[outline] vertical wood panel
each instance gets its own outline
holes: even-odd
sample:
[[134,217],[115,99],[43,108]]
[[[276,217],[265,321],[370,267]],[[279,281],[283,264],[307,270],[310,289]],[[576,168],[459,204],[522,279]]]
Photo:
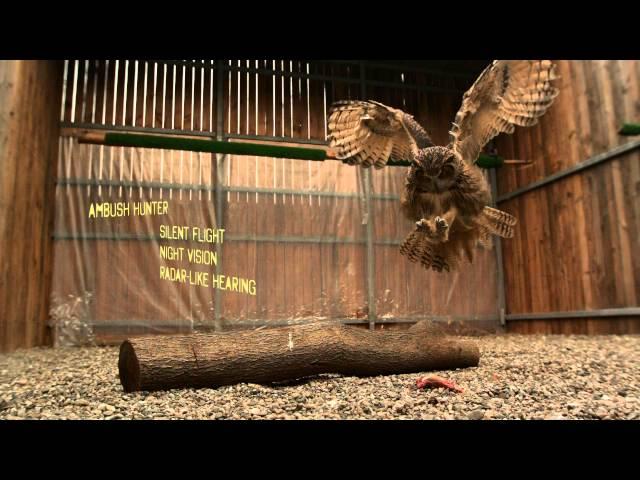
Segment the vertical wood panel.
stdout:
[[9,351],[22,347],[41,345],[47,341],[47,324],[52,267],[51,233],[54,216],[54,181],[57,163],[61,92],[62,66],[59,62],[39,61],[1,61],[0,66],[0,291],[0,300],[3,310],[0,320],[0,351]]
[[[637,211],[640,180],[639,153],[635,151],[500,204],[500,208],[515,213],[519,220],[515,238],[503,242],[508,313],[544,312],[637,306],[640,293],[638,248]],[[512,157],[533,160],[535,165],[524,167],[503,167],[498,173],[500,192],[506,193],[569,167],[631,140],[616,133],[620,125],[640,112],[638,96],[638,61],[608,61],[559,61],[560,94],[554,105],[535,128],[518,129],[512,137],[502,136],[497,139],[498,150],[508,159],[511,155],[511,145],[516,146]],[[567,322],[559,321],[514,322],[508,325],[512,331],[534,333],[603,332],[611,322],[607,321],[596,327],[597,319]],[[619,325],[609,331],[633,331],[633,319],[617,319]]]

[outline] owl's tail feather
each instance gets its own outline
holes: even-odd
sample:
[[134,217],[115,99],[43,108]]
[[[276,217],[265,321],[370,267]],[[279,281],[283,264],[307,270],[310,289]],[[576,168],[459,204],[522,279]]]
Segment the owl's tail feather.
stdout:
[[492,234],[490,230],[484,226],[480,224],[478,235],[478,243],[483,247],[487,249],[491,249],[493,245]]
[[517,224],[517,219],[511,215],[503,211],[491,207],[485,206],[480,217],[480,225],[488,230],[489,233],[497,235],[504,238],[512,238],[514,234],[513,226]]
[[439,272],[445,271],[449,272],[453,270],[457,267],[459,259],[453,250],[445,248],[443,243],[433,243],[433,240],[429,238],[425,232],[416,229],[408,235],[400,248],[400,253],[414,263],[419,263],[428,270],[432,269]]

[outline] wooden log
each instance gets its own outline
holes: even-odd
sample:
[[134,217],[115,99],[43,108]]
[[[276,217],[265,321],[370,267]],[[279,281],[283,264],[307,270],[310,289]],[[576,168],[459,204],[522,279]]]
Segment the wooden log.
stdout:
[[159,337],[140,337],[123,342],[120,349],[119,364],[120,380],[125,392],[162,390],[176,388],[211,388],[243,382],[254,383],[266,383],[291,380],[324,373],[334,373],[353,376],[366,376],[420,372],[478,366],[480,351],[475,344],[444,335],[431,324],[421,322],[404,331],[370,331],[352,326],[329,324],[313,324],[261,330]]

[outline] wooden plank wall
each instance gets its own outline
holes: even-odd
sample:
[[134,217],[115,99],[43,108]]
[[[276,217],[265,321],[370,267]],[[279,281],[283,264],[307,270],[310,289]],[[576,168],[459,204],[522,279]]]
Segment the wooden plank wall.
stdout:
[[[227,236],[221,256],[222,273],[257,280],[257,296],[221,291],[222,322],[227,329],[264,322],[337,318],[366,319],[366,256],[362,173],[338,162],[303,162],[295,160],[236,156],[224,161],[218,174],[224,185],[233,187],[294,189],[357,195],[352,197],[329,197],[311,193],[303,195],[245,192],[224,192],[222,224]],[[84,317],[115,334],[135,331],[136,326],[149,326],[159,333],[177,323],[186,328],[204,328],[213,325],[214,292],[170,283],[158,279],[159,257],[156,243],[138,240],[73,240],[60,238],[56,243],[54,296],[59,305],[73,301],[87,291],[92,297]],[[359,66],[330,63],[231,60],[232,66],[282,69],[281,71],[345,77],[353,81],[307,79],[258,73],[224,72],[222,128],[226,134],[265,135],[324,141],[326,133],[325,113],[332,100],[360,98]],[[375,283],[378,315],[383,318],[420,318],[426,315],[477,317],[496,314],[496,276],[493,250],[484,252],[464,274],[440,275],[423,271],[398,255],[399,244],[412,226],[399,216],[398,201],[375,199],[373,205],[375,239]],[[131,219],[92,223],[85,220],[89,202],[170,198],[170,224],[215,225],[215,191],[124,188],[117,186],[60,185],[57,192],[60,208],[56,226],[57,234],[157,234],[162,218]],[[59,178],[162,181],[214,186],[215,166],[211,156],[175,152],[80,145],[67,138],[61,145]],[[439,142],[446,142],[448,127],[460,103],[461,93],[369,86],[367,96],[413,112]],[[193,98],[190,68],[185,71],[186,96],[182,115],[182,75],[178,66],[175,113],[172,101],[166,96],[163,117],[161,103],[156,106],[155,126],[182,128],[191,130],[191,103],[196,110],[193,130],[210,130],[208,119],[200,123],[198,86],[203,76],[196,71]],[[133,124],[133,105],[128,105],[123,118],[125,99],[113,94],[114,79],[108,77],[106,94],[98,74],[95,100],[91,93],[92,63],[79,62],[78,67],[89,66],[88,87],[77,87],[75,108],[85,123],[91,120],[86,108],[83,116],[80,91],[86,98],[85,104],[105,105],[105,118],[112,118],[115,103],[117,123]],[[460,79],[441,80],[423,72],[374,72],[376,81],[397,81],[402,73],[407,84],[431,85],[441,89],[463,89]],[[373,193],[400,195],[406,169],[392,168],[373,172]],[[231,241],[231,236],[269,236],[320,237],[332,243]],[[204,95],[202,118],[215,117],[216,99]],[[148,126],[152,104],[147,104],[144,123],[138,98],[135,124]],[[63,117],[67,121],[73,117],[73,100],[67,95]],[[70,62],[66,76],[83,78],[83,73]],[[210,91],[211,76],[205,73],[203,92]],[[172,72],[166,90],[172,94]],[[95,118],[103,118],[100,106]],[[163,90],[160,80],[155,89]],[[133,75],[130,61],[128,76]]]
[[[502,203],[501,208],[517,216],[520,221],[515,238],[503,242],[506,290],[507,313],[553,312],[639,306],[640,295],[640,150],[637,149],[610,161]],[[640,116],[640,61],[558,61],[561,92],[555,103],[537,126],[527,129],[518,129],[513,136],[501,136],[496,143],[499,152],[506,158],[533,160],[532,166],[502,168],[497,175],[500,193],[510,192],[636,138],[617,135],[622,122],[637,121]],[[523,333],[617,333],[640,332],[639,318],[616,318],[509,322],[509,331]]]
[[[521,219],[516,238],[504,242],[507,313],[525,313],[638,306],[640,278],[638,257],[640,164],[638,150],[500,205]],[[257,297],[223,292],[223,319],[228,327],[255,320],[366,317],[366,273],[364,244],[339,242],[340,238],[364,241],[362,199],[227,192],[221,221],[231,234],[321,236],[339,240],[328,244],[256,242],[227,242],[222,256],[223,270],[258,280]],[[561,96],[539,125],[496,140],[503,157],[533,159],[531,167],[505,167],[497,174],[500,193],[511,191],[630,140],[615,133],[620,123],[638,119],[640,66],[638,61],[560,61]],[[59,240],[55,242],[54,300],[63,304],[90,294],[84,316],[103,325],[117,325],[121,332],[131,332],[141,324],[160,332],[178,318],[187,329],[211,323],[213,297],[191,288],[180,289],[157,278],[158,254],[148,241]],[[161,181],[204,184],[205,190],[137,189],[124,186],[60,186],[57,191],[56,233],[87,234],[156,232],[156,220],[112,222],[109,227],[88,226],[82,215],[91,199],[172,199],[172,223],[217,225],[212,186],[215,172],[210,155],[81,146],[65,141],[59,145],[59,178]],[[125,74],[122,61],[115,91],[115,69],[97,61],[68,65],[67,78],[79,77],[77,92],[67,92],[61,120],[88,123],[113,122],[117,125],[168,128],[212,132],[216,124],[215,72],[209,69],[185,68],[184,78],[177,65],[173,92],[173,66],[168,66],[168,82],[163,86],[160,68],[153,98],[151,84],[141,84],[145,65],[139,62],[137,83],[132,62],[127,72],[127,84],[147,93],[146,99],[139,93],[134,112],[133,95],[122,96]],[[382,318],[433,315],[479,317],[496,312],[495,264],[492,252],[485,252],[464,275],[438,277],[401,261],[396,246],[380,243],[401,240],[408,225],[399,217],[393,201],[374,200],[377,312]],[[225,73],[223,131],[230,133],[324,139],[324,109],[336,98],[359,98],[359,67],[310,62],[309,73],[347,76],[353,82],[307,80],[277,75]],[[219,176],[230,186],[297,188],[361,194],[361,179],[356,170],[336,163],[320,164],[287,160],[238,157],[226,162]],[[438,142],[445,142],[448,124],[459,105],[460,94],[371,86],[367,95],[415,114]],[[26,303],[11,294],[2,301],[10,313],[26,307],[34,322],[13,321],[6,313],[1,321],[3,349],[43,343],[46,306],[32,289]],[[52,65],[22,61],[20,68],[6,69],[12,62],[4,62],[5,86],[20,76],[28,86],[20,90],[20,111],[57,110],[52,104],[59,94],[37,86],[37,80],[54,79]],[[639,331],[637,318],[510,322],[509,331],[557,333],[623,333]],[[374,193],[400,193],[403,177],[402,168],[373,173]],[[45,221],[50,203],[35,203],[36,217],[3,216],[3,233],[23,231],[18,223],[36,219]],[[402,72],[407,82],[465,89],[464,82],[438,79],[418,71]],[[56,141],[20,143],[12,132],[10,145],[32,148],[26,156],[37,162]],[[306,63],[277,60],[252,65],[306,72]],[[394,81],[400,72],[379,70],[373,80]],[[11,267],[20,269],[15,256],[3,264],[3,287]],[[36,194],[32,176],[28,188],[20,187],[27,195]],[[38,124],[40,135],[49,137],[53,130]],[[12,193],[10,202],[3,199],[3,207],[16,204]],[[13,179],[26,176],[4,176],[3,185]],[[46,117],[29,116],[34,125]],[[153,79],[151,63],[145,66]],[[46,257],[46,241],[41,246]]]
[[47,340],[46,322],[48,318],[52,247],[50,235],[53,219],[54,174],[57,158],[62,70],[60,63],[46,61],[0,61],[0,307],[0,352],[44,344]]

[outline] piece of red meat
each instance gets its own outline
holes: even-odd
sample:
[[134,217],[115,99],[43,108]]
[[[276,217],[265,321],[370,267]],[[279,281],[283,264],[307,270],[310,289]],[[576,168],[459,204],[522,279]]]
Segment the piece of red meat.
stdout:
[[461,393],[464,391],[453,382],[445,379],[436,375],[431,375],[419,378],[416,382],[416,384],[419,389],[428,388],[444,388],[455,391]]

